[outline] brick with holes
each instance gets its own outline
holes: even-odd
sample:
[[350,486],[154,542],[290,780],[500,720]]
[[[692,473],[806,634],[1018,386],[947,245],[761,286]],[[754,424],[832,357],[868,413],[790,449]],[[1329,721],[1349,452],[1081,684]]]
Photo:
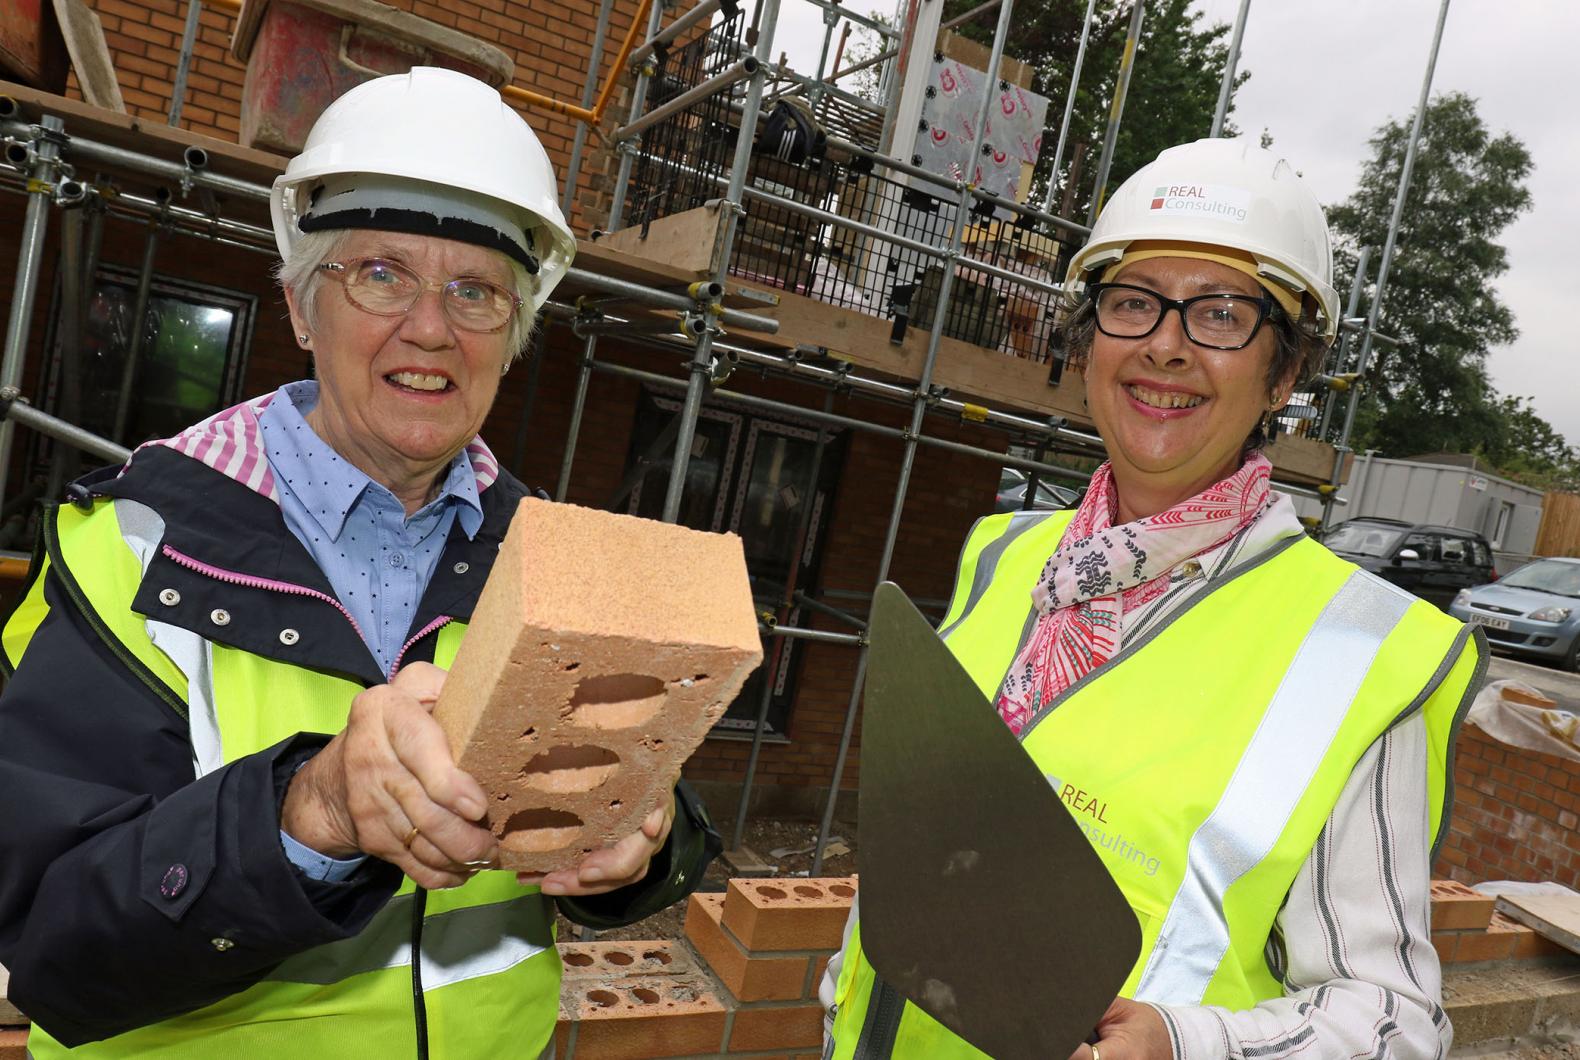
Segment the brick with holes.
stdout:
[[762,656],[741,541],[734,535],[705,533],[649,520],[530,498],[521,501],[434,712],[446,732],[454,759],[491,794],[489,825],[500,840],[503,869],[543,873],[571,866],[587,853],[633,833],[651,810],[666,800],[683,763],[726,709]]

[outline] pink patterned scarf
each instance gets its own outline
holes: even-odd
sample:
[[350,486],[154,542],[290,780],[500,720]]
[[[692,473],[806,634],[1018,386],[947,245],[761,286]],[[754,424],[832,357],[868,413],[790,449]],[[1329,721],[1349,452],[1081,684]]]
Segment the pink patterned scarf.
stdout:
[[1117,494],[1109,463],[1094,473],[1089,490],[1031,594],[1039,615],[1032,635],[1015,659],[1002,685],[997,707],[1005,722],[1017,735],[1042,706],[1111,657],[1119,648],[1122,616],[1160,597],[1169,588],[1169,573],[1176,565],[1221,545],[1259,516],[1269,506],[1271,463],[1261,453],[1253,453],[1236,473],[1161,513],[1116,526]]

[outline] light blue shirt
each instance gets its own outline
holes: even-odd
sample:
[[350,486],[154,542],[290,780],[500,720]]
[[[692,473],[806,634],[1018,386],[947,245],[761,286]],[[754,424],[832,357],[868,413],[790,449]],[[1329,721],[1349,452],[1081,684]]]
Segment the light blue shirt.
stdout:
[[[405,644],[422,595],[434,573],[453,525],[458,521],[469,540],[479,530],[483,517],[474,470],[464,450],[451,463],[437,497],[409,518],[393,493],[337,454],[303,418],[318,404],[318,382],[304,381],[284,385],[258,419],[266,456],[273,473],[285,524],[318,564],[385,674],[389,674]],[[336,881],[349,875],[363,859],[339,861],[323,856],[281,832],[281,841],[290,860],[310,878]]]

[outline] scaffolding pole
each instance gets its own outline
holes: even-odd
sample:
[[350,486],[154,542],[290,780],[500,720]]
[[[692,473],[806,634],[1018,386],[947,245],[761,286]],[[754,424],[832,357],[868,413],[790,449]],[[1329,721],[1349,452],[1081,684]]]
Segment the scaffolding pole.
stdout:
[[1251,0],[1241,0],[1233,29],[1231,41],[1220,86],[1220,91],[1209,135],[1212,138],[1218,138],[1222,135],[1237,69],[1245,26]]
[[[570,421],[554,498],[562,503],[567,496],[596,353],[597,337],[590,334],[584,341],[572,404]],[[611,232],[619,229],[635,146],[629,142],[617,145],[620,161],[607,224]],[[656,71],[652,61],[640,64],[632,96],[630,120],[635,120],[644,110],[649,83]],[[652,38],[659,30],[662,20],[662,4],[649,4],[647,38]]]
[[[614,0],[602,0],[589,57],[580,106],[585,111],[591,111],[598,92],[598,75],[607,36],[608,24]],[[589,126],[586,121],[577,121],[574,135],[572,149],[562,189],[561,211],[568,224],[572,218],[575,202],[575,197]],[[610,76],[617,76],[620,71],[613,71]]]
[[1042,212],[1053,214],[1054,189],[1058,184],[1058,172],[1062,159],[1072,118],[1076,95],[1092,24],[1096,0],[1088,0],[1077,52],[1072,71],[1069,90],[1055,150]]
[[[29,153],[33,161],[28,182],[28,198],[19,244],[14,291],[0,366],[0,392],[15,392],[20,385],[48,226],[48,212],[55,193],[55,178],[61,144],[64,140],[63,123],[59,117],[46,115],[41,118],[36,135],[24,125],[31,142]],[[0,423],[0,499],[5,496],[14,432],[14,424],[8,419]]]
[[1376,289],[1370,305],[1357,366],[1357,384],[1351,389],[1340,443],[1348,446],[1359,402],[1360,390],[1369,367],[1375,333],[1386,291],[1386,286],[1422,130],[1437,58],[1451,0],[1442,0],[1396,194],[1393,210],[1380,262]]
[[[770,664],[763,670],[763,685],[754,720],[751,745],[737,811],[730,849],[739,851],[744,841],[744,832],[749,813],[749,805],[767,723],[767,717],[779,671],[785,663],[790,647],[782,637],[774,642]],[[811,520],[829,434],[827,426],[820,426],[807,479],[804,508],[798,525],[792,559],[777,618],[782,621],[788,618],[796,602],[796,586],[807,539],[811,531]],[[832,414],[835,394],[829,391],[824,400],[824,414]]]
[[[940,347],[956,270],[954,266],[962,248],[973,179],[961,182],[945,266],[939,285],[936,308],[903,451],[895,498],[874,585],[883,583],[888,578],[928,400],[932,376]],[[840,788],[862,696],[868,651],[864,643],[858,653],[855,679],[847,709],[827,798],[818,832],[811,875],[821,874],[824,852],[832,827]],[[994,92],[985,92],[978,112],[971,150],[964,158],[965,174],[973,178],[983,148],[990,105],[994,102]],[[988,67],[990,78],[999,70],[1014,10],[1014,0],[1002,0]]]
[[[1335,490],[1324,497],[1318,525],[1319,532],[1323,532],[1328,528],[1337,488],[1340,484],[1345,456],[1349,451],[1348,438],[1344,437],[1334,445],[1334,463],[1330,481]],[[1363,291],[1372,248],[1364,245],[1360,250],[1344,316],[1346,321],[1356,316]],[[1324,410],[1318,433],[1319,440],[1328,436],[1337,400],[1337,392],[1329,388],[1329,398],[1324,402]],[[1338,373],[1344,373],[1349,362],[1350,332],[1346,329],[1342,334],[1336,362]],[[1356,390],[1358,379],[1350,383],[1351,391]]]
[[[754,53],[757,65],[751,76],[736,141],[729,186],[725,202],[713,275],[721,291],[728,280],[730,258],[740,216],[743,212],[742,201],[778,17],[778,0],[762,0],[756,12],[759,28]],[[708,319],[698,336],[676,441],[662,516],[664,522],[677,522],[702,395],[712,375],[712,346],[718,326]]]
[[1135,56],[1138,48],[1144,12],[1145,0],[1133,0],[1131,18],[1110,111],[1087,220],[1088,227],[1094,224],[1103,204],[1119,128],[1135,63]]

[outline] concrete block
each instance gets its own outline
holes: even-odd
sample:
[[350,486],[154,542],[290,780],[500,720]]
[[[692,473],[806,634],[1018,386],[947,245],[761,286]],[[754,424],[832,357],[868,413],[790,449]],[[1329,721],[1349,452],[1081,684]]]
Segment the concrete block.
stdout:
[[434,713],[445,729],[454,759],[492,795],[488,824],[500,839],[503,868],[545,873],[573,865],[586,853],[630,835],[668,795],[683,763],[726,709],[762,656],[740,538],[529,498],[518,509]]
[[727,1011],[717,996],[697,983],[673,976],[636,976],[614,983],[581,982],[562,989],[562,1014],[577,1023],[574,1060],[647,1060],[653,1058],[715,1054],[721,1051]]
[[784,1007],[742,1007],[736,1012],[728,1044],[729,1052],[776,1049],[816,1048],[822,1042],[823,1010],[817,1003]]
[[702,959],[735,999],[747,1002],[770,1000],[801,1000],[811,958],[806,956],[780,957],[750,955],[721,923],[725,895],[693,893],[690,897],[685,919],[686,936]]
[[1478,893],[1461,883],[1447,880],[1432,880],[1431,885],[1431,925],[1434,930],[1485,930],[1490,922],[1494,911],[1495,899]]
[[843,930],[856,889],[853,880],[844,878],[817,879],[731,880],[724,904],[722,921],[747,950],[753,953],[780,950],[837,950],[842,942]]

